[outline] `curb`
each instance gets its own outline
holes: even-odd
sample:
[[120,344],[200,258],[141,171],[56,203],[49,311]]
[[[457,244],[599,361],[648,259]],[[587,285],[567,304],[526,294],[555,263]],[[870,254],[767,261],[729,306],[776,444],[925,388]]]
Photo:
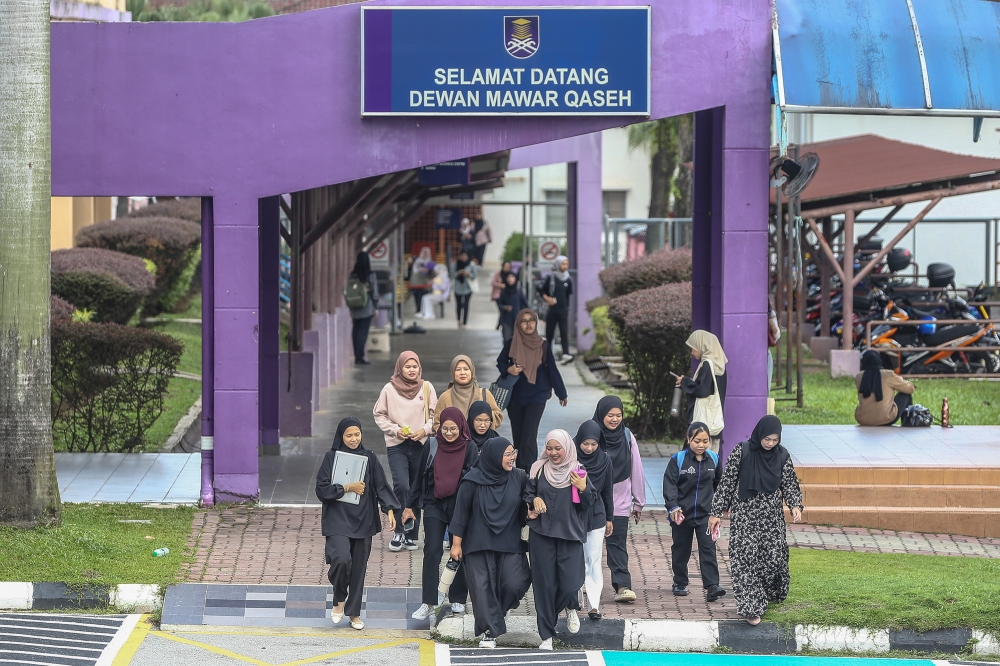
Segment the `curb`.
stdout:
[[[971,650],[974,655],[1000,655],[1000,639],[981,631],[961,628],[921,632],[906,630],[885,630],[873,631],[840,626],[798,625],[791,629],[768,621],[753,627],[740,620],[705,621],[604,619],[595,623],[582,616],[580,632],[572,636],[566,630],[565,618],[559,618],[556,639],[571,648],[602,649],[653,652],[712,652],[722,648],[745,654],[793,654],[805,650],[873,653],[900,650],[930,653],[957,653]],[[540,640],[533,616],[512,616],[507,619],[508,632],[498,640],[501,645],[538,644]],[[474,618],[470,612],[460,616],[447,615],[436,624],[435,632],[445,639],[474,641]]]
[[0,582],[0,610],[74,610],[113,607],[123,612],[134,613],[156,612],[162,605],[160,585],[136,584],[71,586],[65,583],[39,582]]

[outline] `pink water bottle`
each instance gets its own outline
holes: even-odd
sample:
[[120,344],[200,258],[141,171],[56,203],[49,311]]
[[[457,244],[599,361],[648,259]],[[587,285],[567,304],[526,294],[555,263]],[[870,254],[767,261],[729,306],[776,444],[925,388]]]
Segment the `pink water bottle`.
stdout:
[[[572,499],[573,503],[578,504],[581,502],[578,489],[574,486],[571,486],[572,492]],[[578,476],[582,478],[586,478],[587,473],[585,469],[581,466],[575,470]]]

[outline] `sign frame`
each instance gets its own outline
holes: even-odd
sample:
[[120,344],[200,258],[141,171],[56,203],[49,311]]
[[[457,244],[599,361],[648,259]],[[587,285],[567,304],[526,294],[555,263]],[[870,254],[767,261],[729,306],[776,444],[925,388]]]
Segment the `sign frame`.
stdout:
[[[574,117],[619,116],[637,118],[651,118],[652,54],[652,5],[574,5],[570,6],[532,5],[506,5],[452,6],[442,5],[398,6],[383,5],[369,6],[362,4],[360,14],[361,25],[360,76],[360,114],[361,118],[376,117],[554,117],[570,118]],[[426,112],[388,111],[365,112],[365,16],[368,11],[392,11],[395,10],[415,11],[424,10],[507,10],[525,13],[542,10],[641,10],[646,12],[646,111],[615,112],[599,111],[576,112],[572,113],[545,111],[510,112],[500,111],[449,113]]]

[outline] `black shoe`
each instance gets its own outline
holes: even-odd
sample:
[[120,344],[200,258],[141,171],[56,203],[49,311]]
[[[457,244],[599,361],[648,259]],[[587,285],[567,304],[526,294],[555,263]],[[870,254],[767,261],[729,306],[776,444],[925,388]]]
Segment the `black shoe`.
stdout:
[[689,591],[686,586],[674,585],[673,588],[673,596],[689,596]]
[[395,533],[389,544],[388,549],[392,552],[397,552],[401,551],[404,546],[404,539],[403,535],[399,533]]
[[372,362],[366,359],[355,360],[356,365],[370,365],[371,363]]
[[403,540],[403,548],[409,551],[414,551],[419,548],[418,544],[408,537]]
[[718,585],[712,585],[706,589],[706,598],[708,602],[713,602],[726,595],[726,590]]

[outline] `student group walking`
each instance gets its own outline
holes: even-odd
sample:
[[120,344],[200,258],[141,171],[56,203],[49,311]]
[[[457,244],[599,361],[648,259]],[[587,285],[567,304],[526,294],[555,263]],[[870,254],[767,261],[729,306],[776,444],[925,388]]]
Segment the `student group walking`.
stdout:
[[[385,442],[391,481],[364,442],[359,419],[343,418],[316,478],[316,494],[323,503],[322,530],[334,599],[332,619],[362,630],[361,599],[373,536],[382,530],[382,512],[392,533],[389,550],[414,550],[423,546],[422,604],[411,616],[422,620],[447,601],[453,614],[464,613],[470,602],[481,647],[496,647],[496,639],[507,632],[506,617],[532,588],[542,649],[551,649],[558,619],[565,613],[567,632],[579,632],[583,613],[589,621],[600,621],[606,556],[616,603],[634,602],[627,547],[630,525],[639,524],[646,501],[644,473],[636,439],[624,423],[624,405],[618,396],[607,395],[596,404],[593,418],[568,429],[555,429],[538,438],[539,421],[553,393],[563,407],[569,398],[549,342],[538,335],[536,314],[525,307],[512,318],[509,337],[498,358],[496,386],[480,383],[474,362],[463,354],[451,361],[451,382],[440,395],[424,378],[420,358],[410,350],[402,352],[372,411]],[[790,587],[783,504],[798,522],[803,502],[789,454],[780,444],[781,424],[775,416],[762,417],[748,440],[736,446],[723,466],[718,452],[723,436],[712,409],[724,402],[726,357],[715,335],[697,330],[687,342],[698,365],[691,378],[679,378],[678,385],[691,396],[685,447],[667,463],[662,489],[672,531],[673,595],[689,595],[688,562],[696,542],[706,603],[728,594],[721,586],[715,548],[724,511],[730,511],[730,565],[737,610],[750,624],[758,624],[770,601],[783,601]],[[331,479],[340,454],[364,457],[359,480],[339,484]],[[505,413],[510,420],[513,442],[497,435]],[[711,425],[693,419],[704,414]],[[441,572],[446,547],[449,560]]]

